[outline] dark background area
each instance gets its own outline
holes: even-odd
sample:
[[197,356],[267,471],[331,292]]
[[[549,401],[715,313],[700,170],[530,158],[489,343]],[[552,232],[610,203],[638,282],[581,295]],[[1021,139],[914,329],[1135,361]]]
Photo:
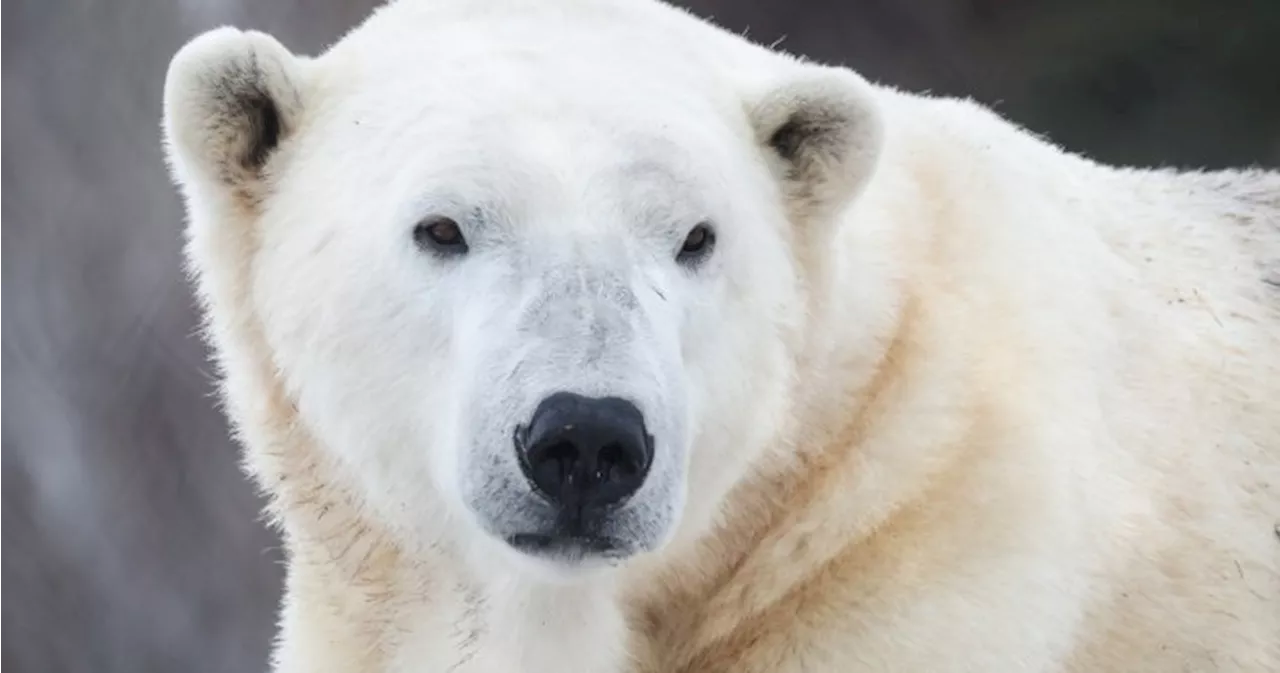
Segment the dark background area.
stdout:
[[[271,31],[296,52],[317,53],[367,14],[370,1],[322,0],[7,0],[3,28],[3,301],[11,310],[3,328],[3,668],[11,673],[264,671],[281,576],[278,540],[260,522],[255,494],[237,469],[237,455],[214,404],[203,346],[193,334],[197,318],[179,266],[181,204],[167,177],[159,144],[161,86],[168,59],[183,42],[201,31],[225,23]],[[781,38],[787,50],[855,68],[873,79],[908,89],[971,96],[1066,147],[1112,163],[1214,168],[1251,164],[1280,166],[1280,0],[695,0],[694,10],[766,44]]]

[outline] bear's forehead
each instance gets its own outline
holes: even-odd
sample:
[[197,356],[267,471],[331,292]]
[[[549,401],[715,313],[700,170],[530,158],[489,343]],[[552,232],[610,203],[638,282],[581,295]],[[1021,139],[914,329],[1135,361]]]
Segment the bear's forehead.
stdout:
[[[557,96],[529,87],[527,81],[487,81],[462,88],[443,87],[424,74],[395,87],[385,80],[371,82],[368,90],[337,99],[328,113],[304,135],[301,144],[310,146],[307,164],[328,173],[349,173],[378,184],[411,180],[413,187],[438,185],[445,189],[462,188],[480,194],[511,193],[516,190],[582,189],[595,193],[660,194],[687,201],[698,199],[698,193],[710,190],[727,166],[741,164],[752,141],[723,116],[688,99],[653,106],[643,94],[620,101],[620,96],[586,97]],[[400,92],[412,87],[412,97]]]
[[422,166],[480,182],[499,181],[533,175],[573,174],[587,170],[598,178],[673,189],[724,163],[725,142],[740,143],[724,124],[714,128],[705,123],[693,123],[694,117],[674,115],[670,118],[588,105],[475,106],[473,102],[447,96],[427,99],[395,109],[360,101],[339,106],[310,129],[302,144],[316,144],[314,162],[358,160],[370,164],[394,164],[400,171]]
[[498,156],[513,161],[540,152],[569,152],[580,162],[594,157],[610,163],[610,153],[624,152],[642,162],[660,162],[691,154],[707,154],[718,145],[751,143],[741,99],[718,91],[716,86],[690,74],[667,77],[647,71],[642,63],[629,70],[599,63],[590,58],[551,56],[552,64],[484,52],[476,55],[457,54],[412,68],[392,58],[362,59],[356,67],[327,63],[323,99],[324,136],[335,139],[355,135],[378,144],[379,135],[387,146],[378,153],[383,157],[408,151],[449,154],[454,159]]
[[473,55],[455,54],[413,68],[396,59],[380,58],[361,61],[358,68],[345,68],[337,64],[325,87],[332,95],[369,108],[384,108],[390,113],[405,112],[437,124],[464,118],[477,125],[553,119],[578,125],[604,123],[617,127],[651,127],[677,123],[682,119],[731,114],[741,108],[740,98],[732,95],[721,82],[691,67],[666,72],[651,62],[606,56],[599,59],[555,53],[538,56],[507,56],[500,53],[478,52]]
[[664,194],[652,201],[704,202],[721,189],[732,171],[749,165],[755,143],[739,93],[720,77],[695,40],[663,30],[662,22],[644,14],[629,18],[630,7],[647,3],[623,3],[618,15],[610,2],[584,4],[584,12],[550,8],[546,3],[449,3],[397,4],[347,37],[313,65],[322,80],[319,111],[299,139],[308,156],[294,176],[300,184],[338,183],[399,201],[399,195],[439,189],[460,200],[501,196],[505,201],[527,203],[539,200],[520,192],[613,194],[617,200],[644,200],[644,194]]
[[716,132],[705,127],[684,131],[642,115],[627,117],[570,107],[538,112],[519,108],[479,109],[455,104],[447,99],[389,111],[385,106],[355,107],[331,116],[300,139],[305,160],[291,162],[281,196],[290,204],[304,203],[330,213],[333,203],[323,206],[312,197],[318,184],[339,203],[360,204],[358,212],[388,223],[411,221],[425,212],[476,213],[479,221],[525,226],[543,220],[565,226],[565,216],[643,223],[682,223],[723,210],[722,196],[730,191],[725,184],[726,149],[705,141]]

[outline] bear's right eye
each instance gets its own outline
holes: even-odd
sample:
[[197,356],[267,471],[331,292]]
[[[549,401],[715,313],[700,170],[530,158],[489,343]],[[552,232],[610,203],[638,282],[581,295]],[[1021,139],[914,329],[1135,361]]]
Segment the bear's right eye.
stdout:
[[716,239],[715,232],[709,223],[703,222],[694,227],[688,234],[677,255],[677,261],[688,266],[693,266],[707,257],[715,246]]
[[413,232],[414,239],[419,247],[437,254],[451,256],[464,254],[468,251],[468,247],[459,225],[452,219],[440,216],[436,216],[425,219],[416,225]]

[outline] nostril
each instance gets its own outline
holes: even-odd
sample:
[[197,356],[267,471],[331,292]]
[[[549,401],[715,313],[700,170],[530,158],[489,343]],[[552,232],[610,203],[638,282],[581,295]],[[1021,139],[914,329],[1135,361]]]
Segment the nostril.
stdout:
[[578,462],[578,450],[567,440],[536,445],[529,451],[527,459],[528,467],[532,472],[530,476],[538,487],[547,493],[556,494],[566,485],[572,482],[574,477],[573,473]]
[[634,461],[632,452],[627,451],[620,443],[611,443],[603,447],[599,455],[597,471],[603,481],[615,481],[624,480],[635,476],[639,471],[639,465]]

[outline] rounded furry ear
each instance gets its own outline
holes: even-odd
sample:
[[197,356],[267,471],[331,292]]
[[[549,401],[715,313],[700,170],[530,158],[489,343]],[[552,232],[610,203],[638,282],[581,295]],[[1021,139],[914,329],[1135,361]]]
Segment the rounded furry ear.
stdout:
[[177,51],[168,68],[164,94],[164,127],[168,157],[179,181],[196,188],[221,189],[241,199],[254,199],[266,165],[278,146],[296,126],[302,107],[298,72],[300,60],[269,35],[221,27],[198,36]]
[[758,139],[769,153],[783,183],[793,217],[800,221],[832,216],[854,196],[871,176],[878,159],[883,140],[881,119],[870,83],[851,71],[837,67],[803,65],[798,72],[762,95],[749,112]]

